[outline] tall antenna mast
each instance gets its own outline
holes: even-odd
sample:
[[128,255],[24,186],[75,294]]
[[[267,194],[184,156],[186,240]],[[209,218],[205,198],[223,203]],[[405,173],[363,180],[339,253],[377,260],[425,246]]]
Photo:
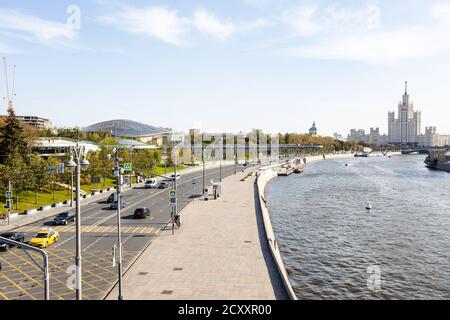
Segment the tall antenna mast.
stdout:
[[9,86],[8,82],[7,69],[6,59],[7,58],[3,57],[4,71],[5,80],[6,86],[6,98],[9,105],[10,100],[9,93]]

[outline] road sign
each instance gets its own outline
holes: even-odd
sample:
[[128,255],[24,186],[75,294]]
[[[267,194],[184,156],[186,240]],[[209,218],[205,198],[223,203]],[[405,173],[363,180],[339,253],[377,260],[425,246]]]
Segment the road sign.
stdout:
[[130,171],[132,170],[132,166],[131,163],[124,163],[124,170],[126,171]]
[[192,185],[196,185],[196,179],[193,179],[192,181]]
[[49,173],[56,172],[57,168],[53,166],[49,166],[48,165],[47,170]]
[[176,204],[176,198],[170,198],[170,203],[172,204]]
[[172,198],[176,198],[176,191],[174,190],[170,190],[169,192],[169,196]]
[[175,207],[176,205],[176,203],[170,203],[171,208],[172,207]]
[[6,191],[5,194],[6,199],[7,198],[11,198],[13,194],[12,191]]
[[64,173],[64,163],[60,163],[57,168],[56,171],[59,175],[60,174]]

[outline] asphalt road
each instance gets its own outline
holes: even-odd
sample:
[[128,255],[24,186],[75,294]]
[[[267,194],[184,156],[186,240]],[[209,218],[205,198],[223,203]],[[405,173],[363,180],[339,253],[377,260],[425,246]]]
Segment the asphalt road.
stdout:
[[[83,299],[103,299],[117,280],[117,268],[112,266],[112,248],[117,242],[117,210],[110,210],[105,199],[81,207],[81,215],[83,279]],[[154,189],[135,188],[123,194],[127,205],[121,212],[124,271],[151,242],[161,229],[166,227],[170,219],[171,209],[169,203],[169,189]],[[75,290],[70,287],[74,280],[75,250],[75,224],[71,223],[66,226],[53,226],[52,217],[14,230],[26,233],[25,240],[29,240],[36,232],[44,226],[51,226],[60,232],[60,238],[58,242],[49,246],[46,250],[49,256],[50,272],[50,291],[51,299],[75,299]],[[0,299],[43,299],[43,288],[42,273],[27,255],[21,249],[13,248],[7,252],[0,252],[0,260],[2,267],[0,274]],[[178,210],[182,209],[192,200],[192,196],[201,194],[202,184],[202,171],[191,173],[181,174],[181,178],[177,181],[177,198]],[[134,210],[140,207],[148,207],[151,211],[150,216],[145,219],[133,219]],[[205,181],[208,186],[211,179],[219,181],[219,168],[206,169]],[[234,174],[234,165],[222,166],[222,178]],[[196,185],[192,184],[193,179],[197,180]],[[243,166],[239,165],[237,169],[241,170]]]

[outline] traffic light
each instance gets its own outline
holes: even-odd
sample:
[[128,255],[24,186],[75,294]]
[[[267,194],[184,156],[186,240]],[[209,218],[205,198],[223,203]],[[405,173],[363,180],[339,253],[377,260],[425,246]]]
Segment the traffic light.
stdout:
[[13,199],[6,199],[5,205],[4,208],[7,209],[11,209],[13,205]]

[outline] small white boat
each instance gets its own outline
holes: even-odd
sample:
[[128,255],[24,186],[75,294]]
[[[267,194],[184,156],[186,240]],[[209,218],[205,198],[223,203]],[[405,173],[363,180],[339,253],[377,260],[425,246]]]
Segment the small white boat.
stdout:
[[366,207],[366,210],[370,211],[372,208],[372,206],[370,202],[367,203],[365,209]]

